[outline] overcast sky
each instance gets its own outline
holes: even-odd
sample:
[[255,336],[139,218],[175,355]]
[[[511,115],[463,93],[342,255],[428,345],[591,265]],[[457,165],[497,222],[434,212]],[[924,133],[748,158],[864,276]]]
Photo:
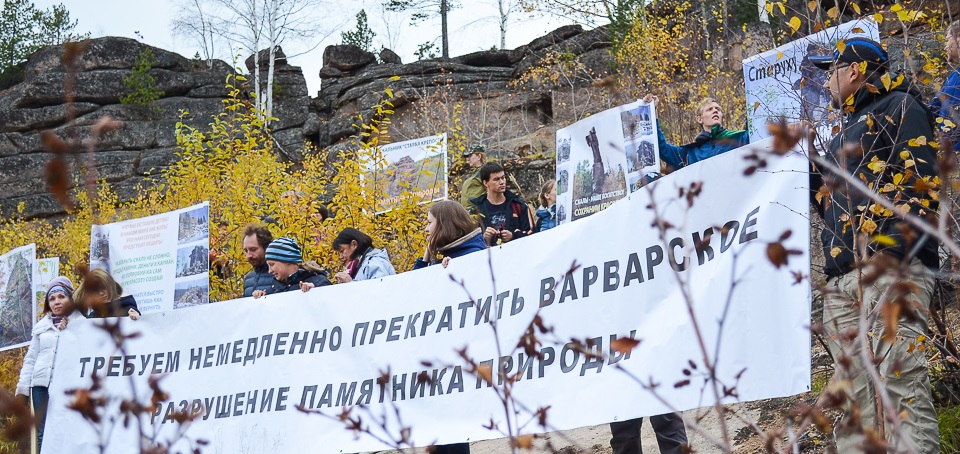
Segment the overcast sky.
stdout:
[[[71,16],[79,21],[77,32],[91,32],[93,37],[120,36],[138,39],[137,31],[146,43],[192,58],[198,50],[187,37],[175,36],[171,28],[171,23],[178,13],[175,0],[132,1],[128,0],[33,0],[38,9],[61,3],[69,9]],[[355,29],[356,24],[355,15],[362,9],[366,10],[371,28],[378,34],[374,41],[376,50],[387,43],[383,13],[378,0],[328,0],[332,7],[322,14],[324,18],[317,28],[334,28],[341,24],[328,38],[317,45],[318,40],[286,43],[281,44],[287,56],[307,52],[290,60],[290,64],[302,67],[310,92],[313,96],[320,88],[319,70],[322,66],[322,53],[327,45],[341,43],[340,31]],[[462,7],[449,12],[451,57],[500,45],[497,0],[462,0]],[[405,62],[413,62],[418,45],[435,38],[439,55],[440,33],[439,18],[411,26],[409,19],[395,13],[387,13],[387,17],[397,30],[394,49]],[[563,25],[570,24],[569,20],[539,16],[517,12],[512,14],[506,42],[508,49],[518,47]],[[224,45],[218,55],[229,63],[236,52]],[[245,52],[242,59],[249,55]]]

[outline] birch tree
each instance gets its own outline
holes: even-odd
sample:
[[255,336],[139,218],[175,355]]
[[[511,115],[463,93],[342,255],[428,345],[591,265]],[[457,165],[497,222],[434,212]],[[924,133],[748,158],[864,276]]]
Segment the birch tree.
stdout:
[[177,10],[190,12],[173,20],[171,26],[172,30],[177,34],[191,40],[195,45],[201,49],[200,54],[207,61],[208,65],[212,64],[211,60],[218,58],[217,45],[216,41],[219,34],[215,31],[214,17],[210,16],[204,9],[202,0],[183,0],[177,3]]
[[[294,41],[308,41],[307,53],[343,24],[330,24],[326,17],[320,16],[332,9],[327,0],[191,0],[198,5],[195,10],[188,10],[185,14],[208,17],[213,32],[232,44],[253,55],[253,66],[254,92],[258,109],[267,117],[271,117],[274,105],[273,94],[276,54],[281,44]],[[265,78],[262,73],[261,50],[265,51],[267,71]],[[292,57],[302,53],[287,55]],[[326,28],[319,24],[328,24]]]

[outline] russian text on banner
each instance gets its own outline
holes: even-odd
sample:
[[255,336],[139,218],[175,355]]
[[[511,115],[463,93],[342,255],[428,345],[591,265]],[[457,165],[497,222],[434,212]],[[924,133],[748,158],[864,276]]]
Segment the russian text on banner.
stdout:
[[209,206],[207,201],[194,206],[156,215],[109,224],[91,226],[90,262],[92,268],[105,268],[123,288],[125,294],[133,295],[137,302],[139,310],[144,314],[207,304],[209,300]]

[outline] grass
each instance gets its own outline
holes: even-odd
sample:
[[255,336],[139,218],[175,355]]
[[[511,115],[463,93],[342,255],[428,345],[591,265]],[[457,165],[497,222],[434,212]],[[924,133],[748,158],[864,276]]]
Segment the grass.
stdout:
[[941,452],[948,453],[952,453],[960,451],[960,405],[937,408],[938,416],[938,422],[940,437],[940,446]]

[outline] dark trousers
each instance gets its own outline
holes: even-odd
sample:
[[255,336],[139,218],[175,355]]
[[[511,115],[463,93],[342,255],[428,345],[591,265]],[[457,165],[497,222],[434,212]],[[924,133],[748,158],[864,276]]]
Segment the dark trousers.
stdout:
[[[687,444],[687,438],[682,418],[674,412],[650,417],[650,421],[655,433],[661,454],[684,454],[682,446]],[[614,454],[641,454],[642,450],[640,438],[640,434],[643,418],[629,420],[610,423],[612,435],[611,444]]]
[[42,442],[49,395],[47,387],[35,386],[31,388],[31,393],[35,416],[36,420],[37,434],[38,441],[37,442],[39,453]]
[[435,451],[434,449],[433,454],[469,454],[470,450],[469,443],[454,443],[456,444],[440,445],[435,446]]

